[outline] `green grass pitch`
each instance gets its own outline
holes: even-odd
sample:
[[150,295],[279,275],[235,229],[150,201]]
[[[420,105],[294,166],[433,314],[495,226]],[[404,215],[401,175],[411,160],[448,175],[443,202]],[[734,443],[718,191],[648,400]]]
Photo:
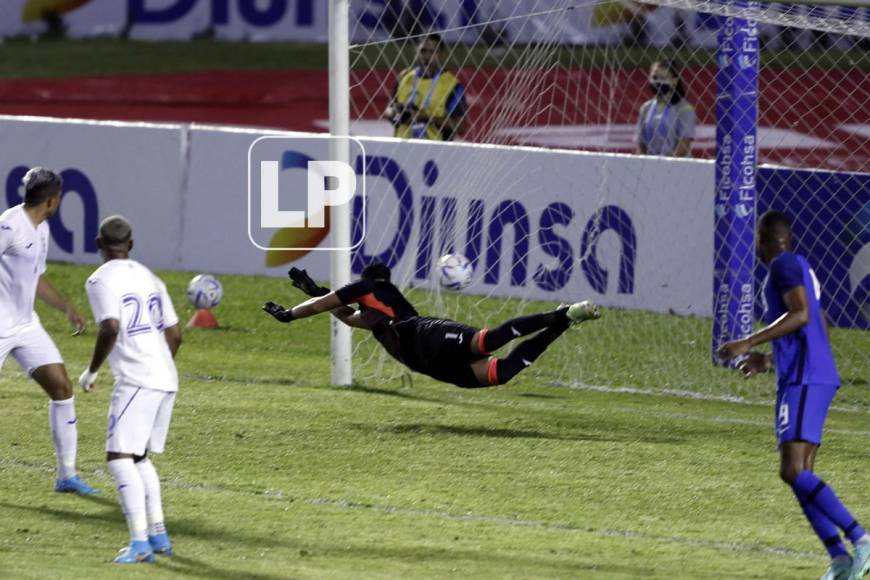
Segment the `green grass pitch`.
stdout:
[[[663,386],[694,390],[680,375],[694,364],[707,365],[706,344],[698,345],[700,361],[650,367],[669,352],[631,341],[617,345],[598,338],[640,320],[684,333],[707,322],[606,310],[603,320],[574,329],[537,364],[544,370],[572,351],[582,358],[591,384],[637,386],[636,392],[551,387],[546,372],[501,388],[467,391],[416,377],[413,383],[369,381],[350,388],[330,387],[328,334],[326,317],[283,326],[257,310],[267,298],[289,302],[302,298],[282,279],[223,276],[226,300],[216,311],[224,327],[217,331],[187,331],[178,359],[181,386],[166,454],[154,460],[162,477],[167,524],[178,555],[152,565],[119,569],[108,562],[128,538],[104,462],[103,444],[111,380],[105,368],[95,393],[77,393],[80,471],[104,492],[97,500],[61,495],[52,492],[54,459],[47,427],[45,395],[8,360],[0,377],[0,578],[198,578],[231,579],[326,578],[807,578],[821,573],[827,560],[787,488],[778,481],[771,405],[704,400],[662,394]],[[865,385],[858,381],[844,387],[830,420],[817,468],[865,522],[870,516],[870,491],[865,478],[870,430],[867,426]],[[57,341],[73,377],[78,376],[89,355],[95,333],[73,339],[63,318],[40,307],[44,323]],[[773,387],[770,375],[745,384],[724,371],[712,385],[696,385],[694,392],[769,401]],[[83,284],[92,267],[53,264],[47,276],[85,312]],[[188,273],[164,274],[182,318],[192,314],[183,297]],[[637,360],[640,371],[596,377],[596,363],[608,357],[610,369]],[[491,301],[450,296],[484,321]]]

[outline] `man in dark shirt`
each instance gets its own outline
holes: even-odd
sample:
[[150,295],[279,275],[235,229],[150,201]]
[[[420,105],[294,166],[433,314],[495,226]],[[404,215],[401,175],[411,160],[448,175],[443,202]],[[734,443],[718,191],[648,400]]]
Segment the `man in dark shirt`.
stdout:
[[[463,388],[476,388],[504,384],[530,365],[572,324],[600,318],[599,307],[588,301],[563,306],[554,311],[515,318],[491,329],[478,329],[451,320],[421,316],[390,280],[391,271],[385,264],[375,263],[364,268],[360,280],[333,291],[318,285],[302,270],[292,269],[289,273],[292,284],[313,298],[291,309],[268,301],[262,308],[278,320],[286,323],[318,314],[328,312],[349,326],[369,330],[390,355],[414,371]],[[533,334],[501,359],[489,354],[516,338]],[[350,304],[357,304],[359,309],[351,308]]]

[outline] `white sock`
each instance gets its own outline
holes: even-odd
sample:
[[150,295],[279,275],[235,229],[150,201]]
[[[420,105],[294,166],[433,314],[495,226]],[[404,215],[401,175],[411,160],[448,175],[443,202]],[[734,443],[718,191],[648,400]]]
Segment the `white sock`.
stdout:
[[145,492],[142,479],[131,457],[107,462],[108,469],[115,480],[122,511],[126,518],[132,541],[147,541],[147,525]]
[[157,535],[166,533],[162,504],[160,482],[154,464],[147,458],[135,464],[143,483],[146,500],[146,506],[148,526],[148,535]]
[[848,555],[841,555],[834,557],[832,560],[832,564],[837,565],[835,564],[840,564],[840,563],[848,565],[852,560],[850,556]]
[[855,542],[856,546],[858,544],[865,544],[870,543],[870,534],[865,534]]
[[76,475],[77,429],[74,401],[74,397],[64,400],[51,400],[49,404],[49,424],[56,453],[58,470],[58,479],[66,479]]

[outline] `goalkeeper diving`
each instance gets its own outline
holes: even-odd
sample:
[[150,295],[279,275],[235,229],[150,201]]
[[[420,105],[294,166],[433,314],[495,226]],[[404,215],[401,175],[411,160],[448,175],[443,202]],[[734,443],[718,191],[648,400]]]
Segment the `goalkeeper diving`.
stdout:
[[[598,306],[589,301],[561,306],[553,311],[514,318],[494,328],[480,329],[446,319],[422,316],[391,281],[391,271],[384,263],[373,263],[362,271],[360,280],[333,291],[314,282],[305,271],[294,268],[288,272],[294,286],[312,298],[290,309],[269,301],[262,309],[279,321],[284,323],[328,312],[349,326],[369,330],[389,354],[412,370],[446,383],[465,388],[478,388],[505,384],[539,358],[551,344],[572,325],[601,317]],[[533,335],[519,344],[505,357],[492,357],[491,353],[517,338]]]

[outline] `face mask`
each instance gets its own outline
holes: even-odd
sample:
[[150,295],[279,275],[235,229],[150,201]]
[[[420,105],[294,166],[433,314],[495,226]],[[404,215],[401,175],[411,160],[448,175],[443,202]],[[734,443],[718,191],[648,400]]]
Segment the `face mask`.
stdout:
[[674,87],[673,83],[668,81],[654,80],[650,80],[649,85],[650,88],[656,95],[661,96],[667,95],[673,91]]

